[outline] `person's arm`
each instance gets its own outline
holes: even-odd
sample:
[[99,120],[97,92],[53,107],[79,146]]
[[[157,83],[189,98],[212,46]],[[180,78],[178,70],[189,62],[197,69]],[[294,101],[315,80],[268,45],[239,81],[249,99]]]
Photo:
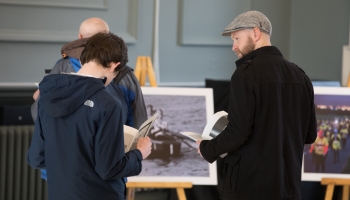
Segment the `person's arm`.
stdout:
[[141,162],[143,158],[140,150],[138,149],[133,150],[126,153],[124,151],[124,139],[123,118],[121,108],[118,104],[114,104],[111,108],[107,109],[102,115],[103,117],[102,121],[99,126],[100,127],[96,135],[95,140],[95,170],[98,175],[104,180],[108,180],[126,177],[130,176],[137,175],[141,172],[142,166]]
[[309,150],[309,153],[313,153],[314,149],[314,145],[316,144],[312,143]]
[[[64,72],[71,72],[70,68],[72,68],[72,67],[68,59],[59,59],[54,66],[50,71],[50,74],[58,74]],[[33,94],[33,99],[36,101],[40,93],[40,91],[38,88]]]
[[129,94],[130,105],[131,109],[131,114],[133,118],[134,122],[134,128],[138,129],[142,124],[144,122],[147,120],[147,113],[145,104],[141,88],[139,84],[139,82],[133,72],[134,71],[131,71],[125,75],[121,80],[119,84],[127,88],[131,94]]
[[[69,60],[70,59],[66,59],[62,58],[58,60],[52,69],[51,68],[50,74],[59,74],[63,72],[70,73],[70,72],[74,72],[74,70]],[[35,122],[37,117],[38,103],[38,101],[40,97],[40,91],[38,88],[33,94],[33,99],[36,101],[32,104],[31,109],[31,113],[33,121]]]
[[252,81],[250,81],[240,72],[236,70],[231,79],[231,83],[230,100],[228,112],[228,120],[229,122],[227,126],[218,136],[211,140],[201,140],[199,148],[200,148],[200,152],[204,159],[211,163],[213,162],[222,154],[233,151],[240,147],[248,138],[252,131],[252,126],[254,119],[255,101],[253,91]]
[[40,93],[39,89],[37,89],[33,94],[33,99],[36,100],[37,100],[38,97]]
[[310,115],[309,124],[306,137],[305,140],[305,144],[311,144],[315,142],[317,135],[317,126],[315,110],[314,99],[314,93],[313,86],[311,82],[305,73],[306,86],[309,94],[309,99],[310,111],[309,109]]
[[38,113],[38,102],[40,98],[40,95],[38,95],[38,96],[33,104],[32,103],[31,110],[31,115],[34,123],[35,123]]
[[45,160],[45,153],[44,149],[45,143],[44,137],[41,126],[40,118],[38,116],[35,124],[34,133],[32,139],[31,144],[28,150],[27,157],[27,161],[30,166],[34,168],[42,168],[46,167]]

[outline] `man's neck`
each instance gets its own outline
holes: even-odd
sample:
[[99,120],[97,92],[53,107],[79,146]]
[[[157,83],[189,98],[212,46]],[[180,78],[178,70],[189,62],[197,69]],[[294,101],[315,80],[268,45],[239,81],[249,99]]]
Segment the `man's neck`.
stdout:
[[267,46],[271,46],[271,43],[267,43],[269,42],[265,43],[262,43],[258,44],[255,46],[255,50],[259,48]]
[[84,64],[81,68],[77,73],[77,74],[86,75],[98,78],[100,78],[104,77],[105,72],[104,68],[100,65],[92,61],[89,62]]
[[271,46],[270,37],[270,36],[265,35],[267,34],[261,34],[260,40],[257,41],[255,46],[255,50],[256,49],[266,46]]

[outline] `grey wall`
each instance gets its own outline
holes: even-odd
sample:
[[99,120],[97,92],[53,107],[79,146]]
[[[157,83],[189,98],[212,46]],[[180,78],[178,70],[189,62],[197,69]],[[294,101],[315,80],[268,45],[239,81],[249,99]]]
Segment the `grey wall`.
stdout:
[[[272,44],[279,47],[285,57],[302,67],[311,79],[341,80],[342,56],[343,45],[349,45],[349,32],[350,0],[340,0],[328,1],[310,0],[306,1],[276,0],[160,0],[159,21],[159,67],[159,85],[202,86],[205,78],[218,79],[229,79],[235,68],[234,62],[238,58],[231,50],[231,41],[229,37],[221,37],[221,32],[235,17],[242,12],[250,10],[259,10],[268,16],[273,25]],[[90,17],[100,17],[106,20],[110,27],[111,31],[123,37],[127,43],[129,50],[129,66],[134,67],[138,55],[153,56],[154,13],[155,7],[154,0],[61,0],[55,3],[47,0],[29,0],[25,1],[13,0],[0,0],[0,82],[37,82],[41,80],[45,69],[51,68],[60,57],[60,49],[63,44],[77,38],[78,28],[83,20]]]
[[45,0],[34,0],[20,1],[15,0],[7,1],[0,0],[0,82],[37,82],[41,80],[44,74],[44,69],[51,69],[57,60],[61,57],[60,52],[61,47],[67,42],[77,39],[78,30],[81,22],[86,19],[92,17],[99,17],[104,19],[109,25],[111,31],[125,39],[129,49],[129,55],[130,65],[133,66],[138,55],[150,55],[152,47],[153,11],[153,1],[149,0],[143,1],[131,0],[61,0],[56,2]]
[[327,80],[336,80],[341,81],[342,56],[343,45],[349,45],[349,34],[350,2],[349,0],[315,1],[306,1],[298,0],[292,3],[291,27],[290,48],[290,58],[303,68],[307,74],[314,79]]

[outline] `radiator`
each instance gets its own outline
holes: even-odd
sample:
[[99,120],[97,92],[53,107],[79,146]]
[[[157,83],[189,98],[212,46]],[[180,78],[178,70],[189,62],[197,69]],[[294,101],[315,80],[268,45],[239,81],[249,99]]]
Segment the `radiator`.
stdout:
[[34,129],[34,125],[18,125],[14,126],[0,126],[0,200],[47,200],[47,186],[46,181],[40,178],[40,170],[31,168],[27,163],[26,160],[27,151],[29,147]]

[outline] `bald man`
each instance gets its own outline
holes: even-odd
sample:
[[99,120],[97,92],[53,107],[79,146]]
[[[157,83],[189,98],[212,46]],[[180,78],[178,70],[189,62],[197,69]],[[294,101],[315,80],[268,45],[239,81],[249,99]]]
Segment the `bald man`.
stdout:
[[[79,39],[72,42],[68,43],[61,48],[61,55],[64,57],[68,55],[71,57],[79,59],[82,51],[84,49],[87,39],[95,34],[100,32],[107,33],[109,32],[109,27],[107,23],[103,20],[99,18],[89,18],[82,22],[79,29],[78,37]],[[67,69],[57,69],[59,71],[56,71],[56,64],[60,64],[60,60],[56,63],[55,67],[52,69],[50,74],[55,74],[60,73],[64,71],[64,72],[68,73],[74,71],[67,71],[65,70],[69,70],[69,66]],[[40,93],[39,89],[38,88],[33,95],[35,101]],[[65,62],[64,65],[66,64]]]
[[[68,43],[64,45],[61,49],[61,53],[62,57],[55,65],[49,74],[56,74],[65,73],[78,72],[81,66],[79,61],[81,53],[85,47],[87,39],[93,35],[100,32],[107,33],[109,32],[109,27],[107,23],[103,20],[99,18],[89,18],[82,22],[80,26],[77,40]],[[113,96],[118,95],[118,92],[117,85],[122,91],[128,107],[128,118],[126,124],[127,125],[138,129],[143,122],[147,119],[147,115],[146,111],[143,97],[141,89],[139,83],[137,79],[132,71],[125,71],[126,74],[122,77],[119,77],[124,74],[121,71],[114,82],[115,84],[111,84],[105,89]],[[39,89],[34,93],[33,98],[36,100],[39,94]],[[32,109],[32,113],[34,121],[36,117],[36,109]]]
[[[138,81],[130,67],[126,66],[124,70],[119,72],[115,79],[105,89],[110,95],[118,100],[122,99],[128,108],[128,115],[124,124],[138,129],[143,122],[147,120],[147,114],[142,92]],[[109,26],[105,21],[99,18],[89,18],[82,22],[79,28],[78,39],[64,45],[61,49],[62,58],[57,61],[50,73],[50,74],[73,73],[77,72],[81,69],[80,58],[81,54],[85,47],[88,39],[92,36],[100,32],[107,33],[109,32]],[[40,93],[39,89],[33,94],[34,101],[31,111],[34,122],[36,120],[38,107],[38,98]],[[46,180],[46,175],[43,170],[42,177]],[[124,55],[122,56],[127,59],[128,56]],[[123,62],[127,63],[128,59]]]
[[89,18],[82,22],[80,26],[79,31],[78,37],[79,39],[91,37],[97,33],[101,32],[108,33],[109,31],[109,27],[107,23],[103,20],[99,18]]

